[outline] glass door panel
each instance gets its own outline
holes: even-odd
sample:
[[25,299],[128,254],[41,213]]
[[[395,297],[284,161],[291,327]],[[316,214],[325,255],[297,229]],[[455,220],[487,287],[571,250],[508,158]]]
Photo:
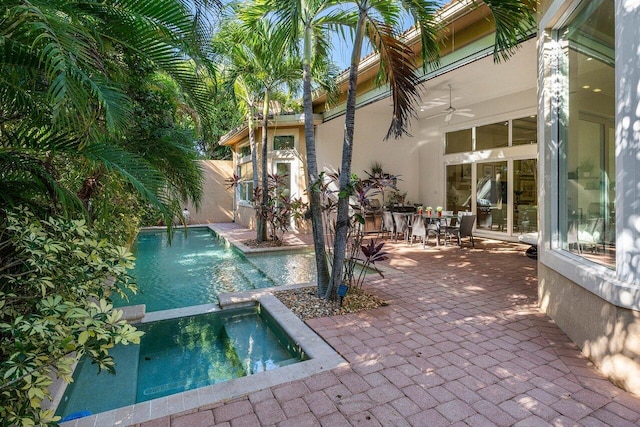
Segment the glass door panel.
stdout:
[[287,196],[291,196],[291,162],[276,162],[276,174],[282,178],[281,183],[279,190],[280,194]]
[[471,191],[471,176],[472,164],[460,164],[456,165],[446,165],[446,197],[445,210],[456,212],[461,211],[471,211],[471,202],[472,198]]
[[513,195],[514,203],[512,207],[513,211],[512,218],[513,216],[514,231],[519,233],[538,232],[537,173],[537,160],[533,159],[528,159],[524,160],[514,160]]
[[507,233],[507,208],[508,204],[507,195],[507,176],[508,168],[506,160],[500,162],[477,163],[476,200],[477,228],[480,229],[497,231]]

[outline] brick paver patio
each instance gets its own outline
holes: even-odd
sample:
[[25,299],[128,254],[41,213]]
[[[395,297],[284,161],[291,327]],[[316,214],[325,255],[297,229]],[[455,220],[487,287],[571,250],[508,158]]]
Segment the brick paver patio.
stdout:
[[389,265],[403,273],[371,280],[365,285],[368,290],[388,301],[389,305],[362,313],[309,320],[308,324],[348,361],[348,365],[300,380],[266,389],[232,400],[138,424],[142,427],[267,426],[289,427],[322,426],[550,426],[636,426],[640,424],[640,399],[618,388],[603,377],[554,323],[537,309],[536,262],[526,257],[523,245],[477,239],[476,249],[451,247],[423,249],[421,245],[389,242],[386,247],[393,255]]

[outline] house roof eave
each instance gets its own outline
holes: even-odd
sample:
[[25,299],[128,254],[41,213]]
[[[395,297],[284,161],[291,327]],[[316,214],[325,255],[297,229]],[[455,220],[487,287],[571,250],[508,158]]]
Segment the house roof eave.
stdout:
[[[248,136],[249,130],[248,124],[245,122],[244,124],[234,129],[221,137],[217,144],[224,146],[232,146],[242,141]],[[287,126],[291,127],[304,125],[304,114],[294,114],[292,115],[280,115],[274,116],[269,119],[269,128]],[[323,119],[321,114],[313,114],[313,124],[316,125],[321,124]]]

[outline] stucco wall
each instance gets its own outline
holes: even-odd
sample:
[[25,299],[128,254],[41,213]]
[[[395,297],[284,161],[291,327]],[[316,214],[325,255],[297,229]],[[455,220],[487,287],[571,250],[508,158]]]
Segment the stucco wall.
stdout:
[[200,161],[204,174],[203,195],[200,208],[197,211],[192,204],[188,204],[187,207],[190,213],[190,224],[200,224],[222,222],[233,222],[233,195],[232,190],[227,189],[228,183],[225,181],[233,175],[232,161],[212,160]]
[[[382,164],[383,170],[387,173],[401,176],[397,188],[402,192],[407,192],[407,200],[414,202],[420,202],[419,184],[420,166],[419,162],[418,147],[413,137],[408,137],[398,140],[391,139],[384,141],[392,115],[391,106],[385,113],[375,111],[373,106],[367,106],[357,110],[356,115],[353,154],[351,171],[362,178],[368,177],[364,171],[370,171],[372,163],[376,161]],[[319,170],[334,171],[340,170],[344,129],[345,116],[340,116],[318,126],[316,139],[317,147],[318,166]],[[415,127],[411,131],[415,132],[417,128],[417,121],[413,121]]]
[[242,204],[237,206],[236,213],[235,222],[244,227],[251,229],[255,229],[256,227],[255,209],[253,207]]
[[616,307],[571,281],[543,264],[539,264],[538,275],[539,305],[574,342],[580,347],[582,351],[612,382],[640,396],[640,313],[627,309]]

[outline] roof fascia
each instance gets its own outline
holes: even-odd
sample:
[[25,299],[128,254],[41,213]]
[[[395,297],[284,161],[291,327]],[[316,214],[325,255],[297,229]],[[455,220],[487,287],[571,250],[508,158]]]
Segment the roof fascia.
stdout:
[[[495,40],[495,34],[490,34],[443,57],[440,62],[440,66],[436,69],[425,72],[421,70],[422,76],[419,78],[421,83],[429,80],[483,58],[493,55],[493,48]],[[356,109],[390,96],[390,86],[387,84],[358,96],[356,100]],[[346,106],[344,103],[325,112],[324,117],[325,122],[342,115],[345,112]]]
[[[247,122],[222,136],[218,142],[219,145],[226,146],[232,146],[241,142],[248,136],[249,129]],[[304,114],[297,114],[293,115],[278,115],[268,120],[268,128],[288,126],[291,127],[299,126],[304,126]],[[318,114],[313,114],[313,124],[317,125],[322,123],[322,115]]]

